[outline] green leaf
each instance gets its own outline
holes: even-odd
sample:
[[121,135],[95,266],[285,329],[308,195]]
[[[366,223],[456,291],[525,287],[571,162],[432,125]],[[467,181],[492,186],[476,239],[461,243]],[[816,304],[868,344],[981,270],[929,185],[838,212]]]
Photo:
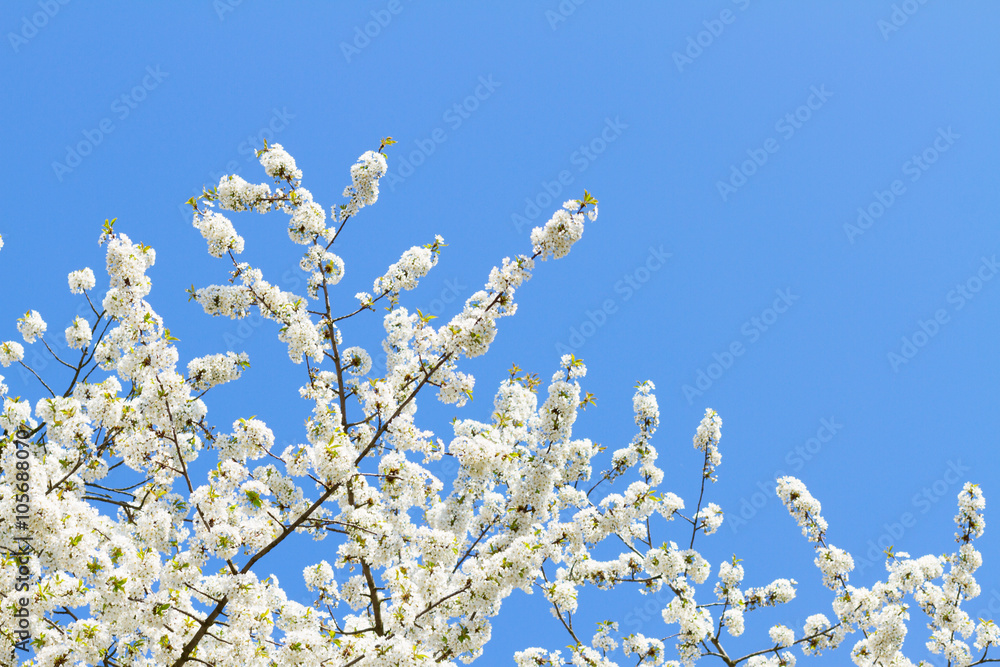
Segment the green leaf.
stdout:
[[252,505],[258,509],[262,507],[262,502],[260,497],[258,493],[254,491],[246,491],[245,493]]

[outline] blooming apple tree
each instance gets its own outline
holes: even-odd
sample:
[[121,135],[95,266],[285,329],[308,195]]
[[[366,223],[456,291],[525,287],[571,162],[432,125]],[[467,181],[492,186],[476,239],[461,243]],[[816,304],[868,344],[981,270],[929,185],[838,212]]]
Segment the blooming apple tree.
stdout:
[[[499,385],[487,420],[456,419],[447,442],[415,421],[418,394],[461,407],[472,395],[474,380],[460,360],[485,354],[497,334],[497,321],[516,312],[515,295],[542,260],[563,258],[598,214],[593,196],[567,202],[531,234],[532,253],[504,259],[450,321],[437,327],[399,302],[434,267],[444,246],[441,236],[409,250],[353,299],[336,292],[346,268],[335,243],[361,209],[376,202],[390,138],[353,164],[343,203],[328,213],[305,187],[294,159],[277,143],[257,154],[270,183],[251,183],[233,174],[188,203],[210,255],[232,262],[228,281],[189,291],[207,315],[239,319],[254,313],[272,321],[291,361],[303,368],[300,396],[311,408],[300,443],[277,452],[273,430],[255,417],[212,426],[206,400],[213,387],[238,380],[251,361],[246,355],[226,352],[196,358],[179,368],[179,352],[165,322],[147,300],[156,252],[106,223],[101,236],[110,288],[99,297],[91,268],[69,272],[68,288],[88,303],[92,317],[77,317],[63,334],[75,358],[61,359],[47,342],[48,325],[34,309],[16,321],[22,341],[0,342],[0,365],[18,364],[37,379],[39,398],[12,397],[0,378],[0,547],[0,660],[35,666],[377,666],[469,663],[485,654],[493,619],[514,590],[540,591],[567,634],[569,649],[525,648],[513,657],[519,666],[613,665],[622,656],[638,665],[690,665],[702,659],[732,666],[793,665],[797,657],[835,649],[849,639],[855,665],[913,665],[902,653],[910,616],[924,616],[931,630],[926,646],[955,665],[981,664],[1000,636],[992,621],[973,622],[961,605],[980,592],[973,574],[982,561],[973,541],[983,533],[983,497],[977,485],[966,484],[958,497],[958,551],[939,557],[889,553],[886,579],[866,589],[850,584],[853,557],[831,543],[819,503],[798,479],[782,477],[776,491],[813,548],[821,582],[832,592],[830,608],[809,617],[802,628],[775,624],[753,652],[738,656],[724,647],[743,632],[745,615],[795,598],[796,581],[755,582],[736,558],[711,564],[693,547],[697,537],[715,534],[725,518],[721,507],[705,499],[720,462],[721,417],[708,409],[692,440],[702,462],[701,494],[692,503],[661,487],[664,475],[653,439],[660,418],[652,381],[639,382],[634,393],[635,432],[600,467],[594,468],[601,447],[573,433],[578,411],[593,400],[581,387],[587,367],[571,354],[563,357],[547,385],[517,368]],[[224,212],[283,213],[309,279],[304,295],[284,291],[240,257],[245,242]],[[604,590],[633,586],[645,595],[669,590],[658,632],[622,634],[612,618],[588,636],[573,621],[580,589],[589,586]],[[288,598],[275,577],[262,572],[293,532],[332,542],[301,575],[315,599],[309,606]],[[369,348],[343,336],[342,322],[378,313],[383,306],[385,370],[374,375]],[[66,378],[44,378],[26,363],[24,344],[44,346],[66,370]],[[445,456],[458,461],[458,474],[447,487],[427,466]],[[219,461],[203,480],[194,478],[190,464],[213,450]],[[598,559],[596,546],[618,546],[614,559]]]

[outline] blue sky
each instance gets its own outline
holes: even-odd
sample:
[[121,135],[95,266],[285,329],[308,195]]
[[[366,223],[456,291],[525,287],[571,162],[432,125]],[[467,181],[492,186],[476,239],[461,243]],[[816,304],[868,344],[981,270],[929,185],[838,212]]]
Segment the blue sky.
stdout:
[[[42,312],[56,338],[79,304],[65,286],[68,271],[104,265],[96,242],[103,219],[117,217],[119,230],[158,250],[151,301],[180,340],[182,359],[231,349],[249,352],[253,366],[240,383],[218,389],[208,417],[223,426],[254,413],[274,427],[279,443],[301,442],[303,369],[291,364],[270,323],[212,320],[186,299],[183,289],[225,281],[226,265],[210,257],[180,204],[225,173],[265,180],[251,153],[266,140],[283,144],[304,171],[304,184],[325,207],[339,202],[352,162],[386,135],[396,138],[378,205],[362,212],[338,246],[347,266],[343,295],[362,290],[406,249],[441,234],[448,244],[437,267],[402,304],[449,318],[504,256],[530,251],[529,230],[586,188],[600,200],[600,217],[566,259],[541,264],[488,355],[466,365],[477,377],[476,400],[458,416],[487,419],[496,386],[512,363],[548,378],[567,349],[587,361],[585,388],[598,396],[574,431],[615,449],[632,438],[631,387],[644,378],[656,383],[662,424],[655,441],[666,464],[665,487],[695,502],[700,462],[690,442],[706,406],[723,417],[722,465],[707,498],[727,510],[727,525],[701,544],[715,565],[733,553],[744,559],[749,586],[787,575],[801,582],[798,600],[747,625],[763,645],[767,626],[830,610],[810,548],[771,490],[776,473],[799,475],[823,503],[831,542],[861,558],[880,540],[917,555],[952,550],[956,496],[966,478],[983,485],[991,522],[1000,415],[997,409],[1000,197],[996,188],[1000,59],[994,34],[1000,10],[994,3],[898,2],[776,3],[742,0],[701,3],[512,1],[494,5],[395,1],[363,3],[100,3],[9,0],[0,14],[7,206],[0,216],[1,340],[18,338],[14,319],[31,307]],[[528,645],[564,646],[569,638],[535,597],[515,595],[495,625],[491,664]],[[235,219],[247,242],[246,256],[286,289],[304,291],[304,277],[279,215]],[[613,612],[627,630],[666,635],[658,610],[643,622],[645,598],[623,595],[579,619],[583,628]],[[1000,612],[997,532],[983,537],[982,597],[965,606],[976,617]],[[334,545],[307,542],[307,551],[265,562],[295,595],[305,595],[300,572]],[[379,321],[371,319],[345,333],[378,350]],[[444,438],[450,413],[423,402],[426,418]],[[909,644],[914,660],[922,655],[923,619],[915,619]],[[880,558],[853,577],[862,586],[883,574]],[[36,388],[10,372],[11,393],[37,395]],[[538,623],[519,627],[517,613],[538,614]]]

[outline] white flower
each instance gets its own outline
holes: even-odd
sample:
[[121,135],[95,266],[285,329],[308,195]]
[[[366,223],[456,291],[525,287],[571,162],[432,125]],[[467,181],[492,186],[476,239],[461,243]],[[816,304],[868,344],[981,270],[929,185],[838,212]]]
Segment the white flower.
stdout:
[[[261,213],[267,212],[271,207],[271,203],[267,201],[271,194],[270,187],[266,184],[255,185],[247,182],[236,174],[222,177],[217,187],[219,206],[224,209],[236,212],[254,210]],[[294,160],[291,165],[294,167]]]
[[663,664],[664,658],[664,646],[663,642],[657,639],[649,638],[642,634],[638,633],[625,637],[623,641],[622,648],[625,655],[638,655],[643,664],[655,667]]
[[47,325],[37,311],[31,310],[18,320],[17,328],[22,335],[25,342],[30,344],[43,335],[47,328]]
[[778,624],[770,628],[769,635],[772,641],[777,645],[781,647],[786,647],[792,645],[795,640],[794,630],[783,625]]
[[817,556],[814,562],[824,575],[823,584],[832,590],[837,590],[842,582],[846,582],[847,574],[855,568],[853,558],[843,549],[832,547],[821,547],[817,549]]
[[831,627],[830,620],[823,614],[815,614],[808,617],[805,622],[803,630],[803,638],[811,638],[803,644],[803,650],[807,655],[818,653],[823,649],[831,646],[831,639],[829,635],[823,633]]
[[808,491],[803,483],[795,477],[786,476],[779,479],[776,491],[788,510],[797,520],[802,529],[803,535],[812,542],[819,542],[825,534],[828,524],[821,515],[821,504]]
[[343,196],[349,197],[349,202],[341,208],[339,219],[342,221],[354,215],[365,206],[373,204],[377,201],[379,193],[379,179],[387,172],[387,164],[385,156],[374,151],[366,151],[351,168],[352,184],[344,190]]
[[552,256],[556,259],[563,257],[568,253],[573,244],[582,237],[585,216],[581,213],[571,213],[564,209],[559,209],[543,227],[537,227],[532,230],[530,237],[534,252],[538,254],[543,261]]
[[302,179],[302,174],[301,170],[297,169],[295,161],[292,156],[285,151],[281,144],[272,144],[260,154],[259,160],[268,175],[277,180],[288,179],[286,180],[296,181]]
[[334,576],[333,568],[325,559],[315,565],[307,567],[303,570],[303,576],[307,590],[314,591],[321,588],[336,596],[337,586]]
[[981,620],[977,625],[975,646],[977,650],[983,650],[988,646],[996,646],[1000,645],[1000,626],[997,626],[995,622],[991,620]]
[[766,587],[747,589],[744,594],[748,611],[755,607],[772,606],[789,602],[797,595],[794,587],[797,581],[783,578],[774,581]]
[[244,250],[244,239],[236,233],[231,221],[225,217],[213,211],[208,211],[204,213],[194,213],[193,226],[197,228],[208,242],[208,252],[215,257],[221,257],[228,251],[238,254]]
[[720,507],[714,503],[709,503],[706,507],[702,508],[694,517],[706,535],[714,534],[723,523],[724,515]]
[[552,602],[554,606],[550,610],[553,615],[557,615],[556,606],[562,614],[573,613],[577,610],[577,594],[576,587],[571,582],[565,581],[558,581],[544,587],[545,597]]
[[723,561],[720,565],[719,580],[726,589],[734,589],[738,587],[742,581],[744,576],[744,569],[742,565],[728,561]]
[[35,421],[31,419],[31,404],[25,400],[17,400],[6,396],[3,400],[3,409],[0,413],[0,428],[10,432],[14,432],[23,424],[27,423],[32,427]]
[[90,325],[88,321],[78,316],[74,320],[73,324],[65,330],[65,334],[68,346],[74,349],[82,349],[90,343],[92,337],[92,333]]
[[714,410],[706,409],[705,415],[699,425],[694,438],[694,447],[706,453],[706,461],[703,473],[705,477],[714,480],[712,474],[715,468],[721,464],[722,456],[718,449],[718,445],[721,439],[721,430],[722,420]]
[[193,359],[188,363],[188,379],[194,388],[200,391],[237,379],[241,376],[243,370],[249,367],[249,359],[246,353],[235,353],[231,351],[224,354],[215,354]]
[[349,347],[342,352],[341,356],[345,370],[354,375],[365,375],[371,370],[372,362],[370,355],[363,349],[359,347]]
[[14,341],[6,341],[0,345],[0,363],[3,367],[7,367],[12,363],[20,362],[23,358],[24,354],[24,350],[22,345]]
[[399,261],[391,265],[383,276],[374,281],[373,291],[377,293],[397,293],[402,290],[413,290],[417,285],[419,279],[426,275],[437,262],[438,256],[428,248],[415,246],[403,253]]
[[985,501],[978,485],[966,482],[958,497],[960,510],[955,520],[963,531],[956,534],[956,538],[963,542],[967,538],[977,538],[982,536],[985,528],[985,522],[981,513],[985,506]]
[[85,268],[80,270],[72,272],[68,274],[68,281],[71,293],[80,294],[87,290],[92,289],[95,285],[95,277],[93,271],[89,268]]
[[240,419],[232,423],[233,433],[220,447],[223,457],[227,457],[240,461],[260,458],[266,455],[274,445],[274,433],[261,420],[250,418],[252,419]]
[[321,235],[326,231],[325,222],[326,212],[316,203],[312,201],[306,201],[295,207],[294,212],[289,222],[288,229],[289,236],[293,242],[302,245],[311,243],[316,236]]
[[743,634],[744,630],[744,616],[742,611],[738,609],[728,609],[723,613],[722,622],[727,628],[730,635],[735,636],[739,636]]
[[599,628],[592,638],[591,644],[593,648],[606,652],[613,651],[618,647],[618,643],[613,638],[610,633],[618,630],[618,622],[603,622],[598,624]]

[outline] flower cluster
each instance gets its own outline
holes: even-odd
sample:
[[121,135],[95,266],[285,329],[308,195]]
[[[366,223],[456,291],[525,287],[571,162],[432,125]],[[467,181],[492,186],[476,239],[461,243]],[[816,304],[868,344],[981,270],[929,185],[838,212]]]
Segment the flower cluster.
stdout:
[[357,214],[360,209],[376,202],[379,194],[379,179],[387,172],[387,162],[385,156],[378,152],[372,151],[366,151],[351,168],[351,175],[352,183],[343,191],[343,196],[349,198],[349,202],[341,208],[340,219],[344,220]]
[[[264,213],[271,209],[271,190],[267,184],[251,184],[237,175],[229,175],[221,178],[216,190],[220,207],[226,210],[237,212],[250,210]],[[262,163],[274,164],[273,158],[278,154],[279,150],[270,150],[261,159]],[[269,174],[278,179],[277,172],[286,172],[283,168],[272,174],[269,170]],[[294,160],[291,161],[292,172],[294,172]],[[280,149],[280,145],[274,145],[273,149]]]
[[786,476],[777,480],[776,492],[792,516],[796,518],[804,536],[812,542],[818,542],[823,539],[828,527],[827,523],[820,514],[821,504],[808,491],[805,485],[799,480],[790,476]]
[[[146,666],[196,663],[248,667],[307,665],[457,665],[483,657],[496,616],[515,590],[536,591],[571,637],[568,652],[526,647],[513,657],[519,667],[612,666],[619,650],[636,665],[686,667],[707,656],[754,667],[795,665],[794,648],[809,656],[840,646],[849,634],[860,633],[850,652],[856,665],[912,665],[903,655],[909,618],[918,610],[930,620],[927,648],[959,666],[976,662],[973,652],[1000,645],[1000,632],[994,622],[971,619],[961,604],[977,596],[984,503],[980,487],[967,483],[958,496],[957,552],[917,558],[889,551],[886,579],[864,589],[848,583],[853,556],[829,543],[820,504],[797,478],[778,479],[777,493],[812,545],[823,584],[833,591],[833,621],[819,613],[808,616],[800,632],[773,622],[765,638],[746,615],[793,601],[798,583],[785,577],[753,587],[754,568],[734,556],[719,565],[717,581],[708,583],[714,567],[693,545],[698,534],[714,535],[723,522],[723,509],[699,496],[690,515],[681,496],[665,488],[654,437],[661,421],[653,382],[638,382],[632,397],[635,431],[608,451],[609,468],[595,467],[605,447],[581,435],[580,411],[596,401],[584,388],[588,367],[571,353],[563,356],[547,382],[514,366],[482,413],[453,421],[447,443],[415,418],[427,392],[457,407],[472,399],[477,380],[462,364],[487,352],[539,258],[563,257],[598,213],[594,197],[569,201],[531,236],[533,254],[505,258],[453,316],[442,326],[399,303],[437,263],[443,240],[408,250],[343,312],[333,290],[345,274],[345,262],[332,248],[348,219],[376,201],[387,163],[381,150],[365,152],[351,168],[345,203],[330,219],[301,183],[302,173],[282,146],[274,143],[257,154],[275,189],[228,175],[194,203],[194,222],[213,256],[232,259],[229,281],[188,292],[206,313],[238,319],[255,312],[271,323],[293,362],[308,361],[299,395],[306,403],[304,432],[275,450],[276,434],[262,418],[239,418],[223,429],[209,423],[207,401],[216,386],[238,380],[249,367],[247,354],[230,352],[192,358],[185,369],[164,320],[148,302],[155,251],[104,225],[108,287],[92,319],[77,316],[66,330],[67,345],[82,352],[67,391],[29,400],[9,396],[0,375],[0,512],[14,516],[22,458],[42,492],[32,495],[31,521],[16,529],[39,547],[30,569],[35,654],[25,665],[113,664]],[[261,268],[235,260],[246,244],[221,210],[287,213],[290,240],[306,247],[298,265],[310,275],[305,296],[282,290]],[[578,618],[590,593],[625,588],[664,594],[663,629],[622,635],[617,621],[602,621],[587,645]],[[312,606],[290,599],[274,575],[261,580],[252,567],[294,533],[327,543],[320,559],[301,570]],[[373,369],[370,347],[345,346],[350,318],[371,316],[379,299],[388,305],[381,319],[385,364]],[[701,488],[720,466],[721,417],[709,408],[695,431],[694,447],[703,454]],[[48,326],[33,309],[16,323],[26,344],[43,336]],[[26,364],[21,342],[0,342],[0,365]],[[69,273],[70,292],[81,295],[96,286],[92,270]],[[742,656],[727,652],[723,643],[742,635],[758,647]],[[14,627],[16,605],[1,605],[0,626]],[[2,567],[0,590],[12,590],[16,568]],[[13,523],[0,521],[0,543],[14,543]],[[29,429],[27,447],[8,446],[18,429]],[[112,471],[139,480],[128,487],[108,479]],[[191,465],[208,452],[219,455],[212,465]],[[443,480],[431,463],[451,471]]]
[[90,343],[93,334],[89,322],[85,319],[78,316],[74,320],[71,326],[65,330],[66,341],[70,348],[77,349],[83,349]]
[[[582,236],[585,218],[582,203],[573,199],[565,203],[562,209],[558,210],[543,227],[537,227],[532,230],[530,237],[534,252],[539,255],[544,262],[551,255],[556,259],[563,257],[569,252],[573,244],[580,240]],[[595,205],[588,213],[591,220],[596,220],[597,214],[597,209]]]
[[281,144],[272,144],[259,152],[258,156],[261,164],[264,168],[266,174],[276,180],[297,181],[302,178],[302,172],[296,166],[294,158],[285,150]]
[[714,480],[713,475],[715,468],[721,464],[722,455],[717,448],[721,438],[721,429],[722,421],[718,414],[712,409],[706,409],[705,415],[697,428],[694,438],[694,447],[705,453],[705,462],[703,472],[703,477]]
[[17,328],[26,343],[33,343],[38,338],[43,336],[48,326],[37,311],[31,310],[22,317],[18,319]]
[[93,288],[96,283],[95,277],[93,271],[89,268],[85,268],[80,270],[69,273],[68,277],[68,281],[71,293],[76,294],[80,294]]
[[231,251],[236,254],[242,253],[244,246],[244,239],[237,234],[230,220],[222,215],[210,210],[203,213],[195,213],[193,224],[208,242],[209,254],[215,257],[221,257],[227,252]]
[[[385,274],[375,280],[373,290],[377,293],[397,294],[403,290],[411,290],[417,287],[419,279],[425,276],[437,262],[439,255],[428,247],[413,247],[403,253],[400,260],[390,266]],[[436,240],[439,245],[444,242],[439,235]]]
[[8,341],[0,344],[0,365],[7,367],[14,363],[21,361],[24,356],[24,349],[22,345],[15,341]]
[[236,380],[242,375],[243,370],[249,367],[249,359],[246,353],[235,353],[230,351],[224,354],[216,354],[198,358],[191,360],[188,365],[188,380],[196,390],[205,390],[224,383]]

